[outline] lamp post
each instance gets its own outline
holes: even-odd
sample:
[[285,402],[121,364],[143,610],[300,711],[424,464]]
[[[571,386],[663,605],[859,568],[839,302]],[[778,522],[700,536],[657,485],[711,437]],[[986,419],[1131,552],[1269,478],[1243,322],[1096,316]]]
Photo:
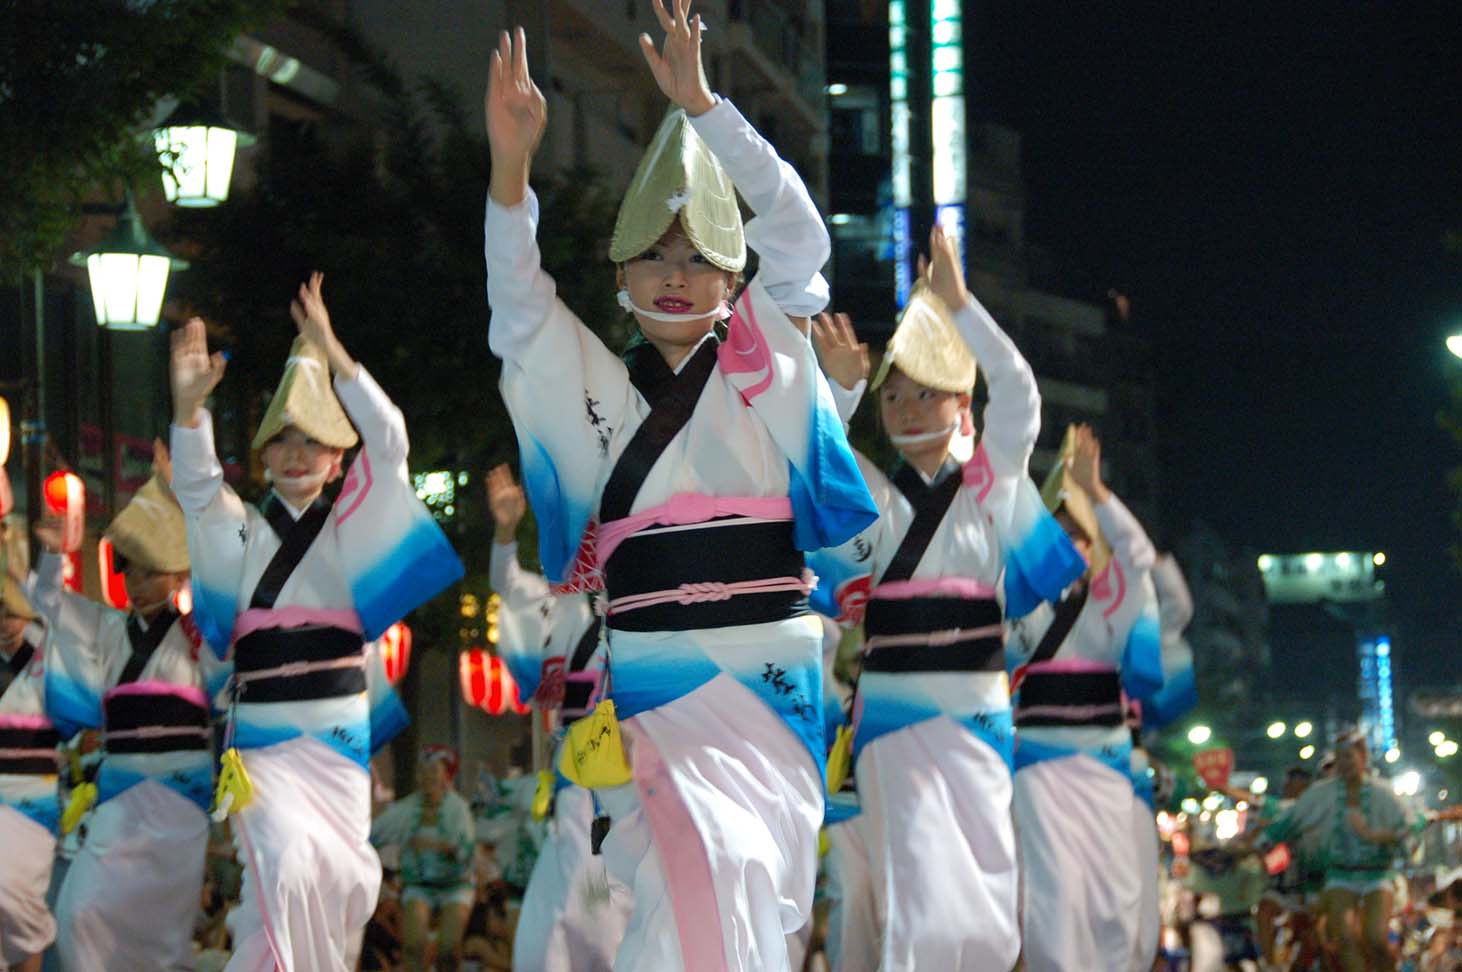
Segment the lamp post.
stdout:
[[201,208],[219,205],[228,198],[236,148],[254,144],[256,138],[205,105],[185,103],[176,108],[154,132],[154,143],[163,169],[162,178],[165,195],[169,202],[185,207]]
[[117,207],[93,207],[99,211],[117,213],[117,224],[111,233],[90,249],[72,255],[70,263],[87,268],[98,326],[116,330],[144,330],[157,326],[170,270],[184,270],[189,264],[170,253],[147,232],[128,192]]

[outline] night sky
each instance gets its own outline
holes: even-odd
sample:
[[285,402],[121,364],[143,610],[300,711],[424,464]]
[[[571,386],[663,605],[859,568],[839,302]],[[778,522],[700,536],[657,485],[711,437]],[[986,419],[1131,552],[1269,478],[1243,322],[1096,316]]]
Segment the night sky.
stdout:
[[1167,523],[1179,530],[1201,515],[1232,543],[1275,552],[1380,548],[1391,558],[1386,574],[1397,613],[1399,662],[1405,687],[1462,681],[1462,577],[1445,560],[1446,545],[1458,539],[1448,523],[1444,470],[1462,460],[1436,425],[1448,370],[1462,371],[1443,346],[1444,334],[1462,328],[1462,253],[1446,252],[1444,230],[1462,230],[1462,75],[1462,16],[1456,3],[1296,3],[979,0],[965,5],[975,115],[1011,125],[1024,133],[1028,240],[1051,252],[1063,292],[1097,300],[1111,287],[1130,295],[1138,323],[1152,334],[1159,368],[1159,422]]

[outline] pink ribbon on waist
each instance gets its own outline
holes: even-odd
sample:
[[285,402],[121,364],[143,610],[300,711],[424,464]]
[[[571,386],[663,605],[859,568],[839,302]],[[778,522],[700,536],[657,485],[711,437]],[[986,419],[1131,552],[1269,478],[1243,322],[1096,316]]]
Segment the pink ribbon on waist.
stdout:
[[722,516],[739,516],[770,520],[791,520],[793,516],[790,499],[786,497],[717,497],[690,492],[674,494],[662,505],[600,525],[597,546],[597,562],[601,570],[620,544],[634,534],[650,527],[700,524]]
[[291,628],[315,625],[332,627],[355,633],[363,633],[363,627],[358,614],[354,609],[315,608],[299,606],[288,606],[269,609],[250,608],[239,615],[234,628],[233,641],[237,642],[254,631],[277,628]]

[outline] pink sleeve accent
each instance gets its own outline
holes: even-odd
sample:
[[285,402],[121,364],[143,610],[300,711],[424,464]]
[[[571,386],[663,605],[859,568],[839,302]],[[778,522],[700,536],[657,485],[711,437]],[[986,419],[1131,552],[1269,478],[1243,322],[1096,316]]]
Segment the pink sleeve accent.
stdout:
[[1099,602],[1110,600],[1110,604],[1103,609],[1103,617],[1108,618],[1119,608],[1125,599],[1126,585],[1125,574],[1116,558],[1112,558],[1091,584],[1091,597]]
[[926,579],[919,578],[880,584],[872,590],[871,598],[883,600],[904,600],[922,597],[955,597],[969,599],[985,599],[996,597],[995,588],[970,578],[956,577],[942,577]]
[[103,701],[116,696],[159,695],[172,695],[206,710],[210,707],[204,691],[194,686],[153,680],[133,682],[115,687],[103,695]]
[[664,761],[646,733],[636,731],[631,720],[626,720],[625,729],[632,741],[633,777],[663,870],[676,923],[684,968],[712,972],[724,972],[727,968],[721,931],[721,916],[716,900],[711,866],[701,837]]
[[774,360],[768,344],[757,323],[752,303],[749,299],[738,300],[729,322],[727,340],[721,343],[717,350],[719,367],[728,377],[740,375],[763,375],[759,379],[748,385],[736,382],[744,401],[749,405],[751,401],[770,387],[774,376]]
[[52,724],[50,719],[43,715],[35,714],[21,714],[9,713],[0,715],[0,728],[13,729],[42,729],[51,728]]
[[367,449],[362,449],[348,471],[341,491],[335,504],[337,526],[342,525],[352,516],[365,500],[373,485],[373,475]]
[[240,615],[235,625],[234,634],[235,643],[254,631],[276,628],[292,628],[313,625],[323,625],[363,634],[363,627],[358,615],[353,609],[330,609],[290,606],[268,610],[252,608]]
[[692,493],[681,493],[672,496],[665,504],[600,525],[596,549],[598,565],[603,568],[619,544],[636,532],[656,525],[690,525],[706,522],[718,516],[734,515],[773,520],[792,520],[791,500],[786,497],[715,497]]
[[971,457],[964,465],[962,470],[964,487],[975,491],[977,501],[981,502],[985,500],[993,486],[995,477],[984,443],[980,442]]

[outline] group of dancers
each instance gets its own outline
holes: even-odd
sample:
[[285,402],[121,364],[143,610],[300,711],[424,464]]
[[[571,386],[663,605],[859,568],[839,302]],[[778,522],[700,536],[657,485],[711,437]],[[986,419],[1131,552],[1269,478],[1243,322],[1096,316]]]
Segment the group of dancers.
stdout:
[[[543,779],[551,833],[525,894],[515,942],[514,968],[791,972],[802,967],[821,868],[833,906],[826,946],[835,970],[937,970],[1148,970],[1158,945],[1157,854],[1149,774],[1132,726],[1173,718],[1194,699],[1180,575],[1103,481],[1098,437],[1074,426],[1044,491],[1027,472],[1041,422],[1037,382],[1018,349],[966,287],[956,243],[936,226],[915,290],[875,376],[847,318],[826,315],[828,231],[796,171],[706,79],[689,0],[653,1],[665,39],[640,39],[648,66],[672,106],[629,184],[608,250],[638,335],[617,353],[561,301],[540,262],[530,168],[547,120],[520,28],[492,52],[485,110],[493,167],[484,223],[491,346],[518,441],[522,487],[504,467],[491,472],[492,583],[503,599],[500,647],[523,693],[561,720],[554,770]],[[121,613],[61,591],[62,532],[49,523],[36,532],[46,551],[26,584],[5,578],[0,652],[15,675],[0,705],[0,963],[30,972],[53,937],[68,971],[187,968],[210,812],[229,818],[244,876],[242,900],[230,917],[233,970],[347,970],[380,888],[366,761],[404,725],[405,714],[369,645],[386,627],[461,577],[460,561],[408,484],[404,417],[335,335],[316,273],[290,305],[299,335],[254,443],[271,489],[252,507],[224,483],[206,402],[227,366],[195,318],[173,335],[171,457],[108,528],[133,606]],[[84,845],[68,871],[52,918],[44,900],[62,811],[56,796],[56,744],[82,726],[102,729],[105,748]],[[899,460],[886,472],[849,447],[845,426],[867,392]],[[435,781],[430,816],[442,835],[431,850],[461,862],[460,812]],[[519,565],[515,530],[531,505],[543,575]],[[838,646],[860,630],[855,681],[833,676]],[[224,758],[215,765],[211,719],[222,712]],[[972,397],[981,372],[989,398],[977,422]],[[191,580],[192,614],[179,614],[174,594]],[[463,887],[428,899],[461,907]]]

